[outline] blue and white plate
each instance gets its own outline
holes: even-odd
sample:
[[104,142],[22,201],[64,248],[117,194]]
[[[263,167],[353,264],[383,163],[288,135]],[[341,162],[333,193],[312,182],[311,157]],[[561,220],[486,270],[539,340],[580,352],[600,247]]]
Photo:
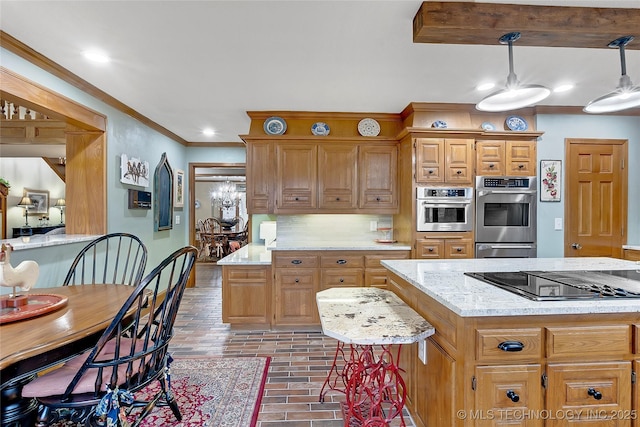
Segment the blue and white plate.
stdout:
[[514,131],[525,131],[528,129],[528,125],[525,119],[521,117],[516,115],[506,117],[505,124],[508,129]]
[[326,123],[322,122],[316,122],[318,123],[314,123],[311,129],[313,135],[320,136],[325,136],[329,135],[330,131],[329,127]]
[[481,124],[481,128],[486,131],[492,131],[496,130],[496,128],[494,124],[490,122],[484,122]]
[[281,135],[285,133],[287,126],[285,120],[279,117],[274,116],[266,119],[264,123],[263,128],[266,133],[270,135]]
[[447,124],[446,122],[441,120],[437,120],[432,123],[432,128],[447,128]]

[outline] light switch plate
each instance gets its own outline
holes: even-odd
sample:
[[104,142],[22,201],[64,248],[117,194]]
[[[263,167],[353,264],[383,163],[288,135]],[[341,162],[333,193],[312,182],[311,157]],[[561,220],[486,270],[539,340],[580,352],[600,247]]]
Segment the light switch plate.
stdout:
[[561,218],[555,218],[554,227],[555,230],[562,230],[563,228],[563,219]]
[[176,215],[175,218],[175,224],[178,225],[180,224],[180,215]]
[[418,356],[421,362],[426,365],[427,361],[426,340],[423,340],[418,342]]

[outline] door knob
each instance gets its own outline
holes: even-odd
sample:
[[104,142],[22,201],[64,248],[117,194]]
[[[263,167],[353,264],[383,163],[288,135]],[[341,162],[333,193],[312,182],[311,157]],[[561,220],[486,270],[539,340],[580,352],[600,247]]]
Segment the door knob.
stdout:
[[578,243],[572,243],[571,246],[574,249],[579,250],[583,247]]

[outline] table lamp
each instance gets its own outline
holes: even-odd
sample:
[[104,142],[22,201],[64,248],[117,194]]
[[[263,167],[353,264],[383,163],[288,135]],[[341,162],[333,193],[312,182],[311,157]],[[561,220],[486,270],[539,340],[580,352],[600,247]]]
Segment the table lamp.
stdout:
[[33,207],[35,205],[34,204],[28,196],[23,196],[19,203],[16,205],[22,207],[25,209],[25,227],[29,227],[28,220],[28,211],[29,207]]
[[59,209],[60,209],[61,219],[60,224],[63,224],[63,213],[66,206],[66,203],[64,198],[59,198],[56,202],[54,206],[55,207]]

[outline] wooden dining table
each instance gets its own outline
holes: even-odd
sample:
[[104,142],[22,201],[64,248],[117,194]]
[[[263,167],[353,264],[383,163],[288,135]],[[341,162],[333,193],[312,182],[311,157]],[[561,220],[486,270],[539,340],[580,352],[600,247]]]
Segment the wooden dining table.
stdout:
[[60,308],[39,316],[0,325],[0,395],[2,412],[0,421],[3,427],[17,425],[15,420],[23,420],[32,416],[36,408],[33,401],[22,399],[21,392],[22,386],[33,378],[36,373],[61,362],[93,346],[127,299],[136,290],[133,286],[106,284],[94,284],[35,289],[28,294],[40,294],[57,295],[66,299],[66,304]]

